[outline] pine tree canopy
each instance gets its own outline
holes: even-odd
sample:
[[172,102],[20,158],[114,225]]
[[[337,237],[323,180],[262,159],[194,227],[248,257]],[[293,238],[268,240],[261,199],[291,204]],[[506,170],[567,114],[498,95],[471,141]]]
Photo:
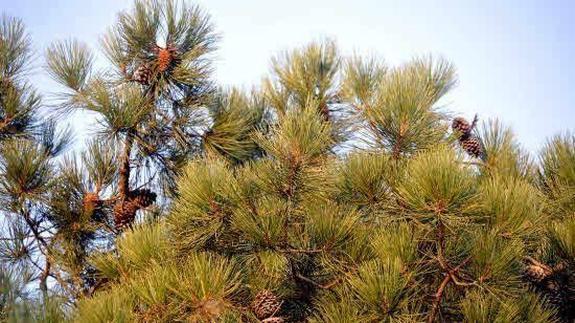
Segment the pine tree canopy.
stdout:
[[[444,98],[458,82],[455,67],[443,58],[421,56],[394,67],[377,57],[343,56],[334,40],[317,41],[272,57],[270,73],[253,91],[218,86],[212,74],[219,35],[207,12],[182,0],[136,0],[131,9],[121,13],[100,42],[108,64],[97,70],[93,50],[79,40],[57,40],[45,50],[45,70],[58,84],[51,94],[56,102],[45,103],[31,85],[31,40],[20,20],[2,15],[0,29],[0,322],[531,322],[572,322],[575,318],[575,135],[566,131],[550,139],[536,157],[524,150],[510,128],[495,119],[469,121],[447,110]],[[73,133],[61,125],[75,112],[94,117],[92,138],[71,151]]]

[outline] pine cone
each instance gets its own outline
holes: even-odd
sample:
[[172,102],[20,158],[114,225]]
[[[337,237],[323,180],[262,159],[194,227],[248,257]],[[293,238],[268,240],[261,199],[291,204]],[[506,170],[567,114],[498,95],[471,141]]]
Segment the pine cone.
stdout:
[[172,67],[172,64],[175,60],[176,55],[177,51],[173,45],[169,45],[165,48],[157,47],[155,51],[157,56],[156,60],[159,72],[162,73],[168,70]]
[[114,216],[115,224],[117,228],[121,228],[133,222],[135,218],[137,211],[141,209],[145,208],[151,205],[155,202],[157,194],[148,189],[138,189],[136,190],[130,191],[126,199],[122,201],[117,202],[114,208]]
[[281,317],[271,317],[266,319],[265,319],[260,322],[264,323],[283,323],[286,321]]
[[121,201],[115,204],[113,212],[114,214],[114,220],[116,228],[122,228],[130,224],[134,221],[136,213],[139,208],[137,204],[130,200],[126,201]]
[[560,262],[552,267],[546,264],[540,262],[530,257],[526,257],[527,265],[525,272],[526,278],[531,282],[534,289],[540,293],[557,311],[560,317],[566,322],[572,322],[575,318],[575,279],[570,267],[566,262]]
[[551,269],[547,266],[543,265],[544,266],[536,265],[530,265],[525,269],[525,274],[531,281],[536,282],[541,282],[552,275],[552,273]]
[[457,117],[453,119],[452,123],[452,127],[453,131],[458,133],[460,140],[465,139],[469,137],[478,120],[477,115],[474,118],[473,122],[471,124],[465,119],[461,117]]
[[554,305],[559,311],[563,315],[565,315],[564,312],[569,312],[571,304],[569,293],[569,289],[565,277],[552,277],[547,279],[542,283],[536,284],[536,288],[543,294],[550,304]]
[[553,275],[553,269],[545,264],[538,261],[530,257],[527,257],[526,260],[528,264],[525,270],[525,274],[529,280],[534,282],[539,283]]
[[453,119],[452,124],[452,130],[457,132],[462,136],[466,135],[464,134],[469,134],[471,129],[471,126],[467,120],[461,117],[458,117]]
[[136,189],[138,190],[131,191],[129,194],[130,200],[132,200],[138,207],[139,208],[145,208],[151,205],[155,202],[157,196],[156,193],[155,193],[148,189]]
[[143,85],[149,85],[152,77],[152,71],[148,64],[146,63],[142,63],[134,72],[132,77],[132,81],[133,80]]
[[[282,303],[271,291],[267,290],[261,290],[256,296],[252,304],[252,308],[257,318],[260,319],[271,318],[280,308]],[[274,321],[268,321],[271,322],[276,322]]]
[[464,139],[460,139],[459,143],[461,144],[462,149],[466,151],[466,153],[472,157],[479,158],[483,156],[484,151],[480,139],[474,136],[470,136],[470,137]]

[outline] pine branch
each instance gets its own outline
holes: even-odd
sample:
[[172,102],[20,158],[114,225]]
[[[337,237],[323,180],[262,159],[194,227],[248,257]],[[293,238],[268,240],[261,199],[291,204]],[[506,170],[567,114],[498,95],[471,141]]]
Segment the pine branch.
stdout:
[[323,289],[330,289],[343,281],[343,278],[337,278],[326,284],[321,284],[316,282],[311,279],[306,277],[301,274],[297,273],[299,274],[296,274],[296,277],[303,281],[304,281],[318,288]]
[[48,277],[50,274],[51,266],[51,262],[47,260],[45,262],[45,267],[40,277],[40,291],[45,295],[47,295],[48,290],[47,281]]
[[404,129],[405,124],[403,123],[402,123],[398,134],[393,145],[392,152],[392,156],[394,160],[399,160],[402,150],[402,144],[403,146],[405,127]]
[[21,214],[23,217],[29,228],[32,232],[36,241],[39,245],[39,249],[44,256],[45,266],[40,277],[39,283],[39,287],[45,296],[48,289],[47,285],[47,281],[49,274],[50,276],[51,262],[47,253],[49,248],[46,241],[39,232],[34,221],[30,217],[29,212],[22,207]]
[[130,160],[131,156],[132,148],[134,141],[135,130],[131,130],[126,133],[124,141],[123,153],[120,157],[119,182],[118,182],[119,196],[121,200],[125,200],[128,195],[130,190],[129,185],[130,173],[131,169]]
[[282,252],[291,253],[296,253],[309,254],[320,253],[325,252],[325,249],[298,249],[291,248],[287,249],[281,249]]
[[471,260],[471,255],[465,259],[458,265],[454,268],[444,273],[445,277],[442,281],[434,295],[434,300],[432,304],[432,308],[428,318],[428,323],[434,322],[435,318],[440,311],[440,308],[444,291],[448,284],[453,281],[453,279],[460,269],[464,266]]

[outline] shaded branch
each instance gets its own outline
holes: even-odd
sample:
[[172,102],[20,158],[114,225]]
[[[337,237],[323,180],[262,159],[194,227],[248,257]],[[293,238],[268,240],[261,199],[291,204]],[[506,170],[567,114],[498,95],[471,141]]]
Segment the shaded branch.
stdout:
[[329,289],[341,282],[344,279],[340,278],[337,278],[330,282],[326,284],[321,284],[317,282],[313,281],[313,280],[300,274],[297,274],[296,277],[301,280],[321,289]]

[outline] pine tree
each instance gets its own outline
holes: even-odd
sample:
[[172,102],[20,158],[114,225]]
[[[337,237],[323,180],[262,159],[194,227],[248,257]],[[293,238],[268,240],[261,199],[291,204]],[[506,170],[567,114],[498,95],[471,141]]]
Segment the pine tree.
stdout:
[[62,166],[59,184],[54,187],[48,208],[48,220],[60,229],[56,256],[70,277],[70,283],[76,291],[90,294],[101,284],[87,260],[90,253],[99,249],[112,250],[117,236],[145,214],[150,218],[160,216],[163,208],[168,205],[174,192],[174,179],[187,160],[202,154],[217,155],[239,164],[259,153],[250,135],[262,121],[262,112],[257,109],[246,110],[246,106],[259,99],[234,90],[218,89],[211,78],[211,61],[218,37],[208,15],[197,7],[174,1],[136,1],[132,10],[120,13],[116,24],[102,40],[104,52],[110,63],[109,67],[98,71],[93,68],[94,56],[86,46],[75,40],[54,42],[46,51],[47,69],[51,77],[66,88],[59,95],[58,116],[81,110],[94,116],[98,124],[94,140],[87,143],[87,149],[79,158],[75,156],[66,159]]
[[[546,196],[545,210],[551,220],[546,228],[547,230],[548,245],[532,258],[528,259],[529,265],[526,275],[535,290],[543,294],[558,311],[561,317],[566,321],[575,320],[575,212],[574,196],[575,190],[575,136],[566,133],[550,139],[540,155],[541,163],[538,173],[538,183],[541,190]],[[540,272],[539,276],[535,272]]]
[[[516,142],[510,130],[493,120],[474,132],[485,152],[484,161],[465,154],[449,132],[449,113],[440,108],[440,100],[456,82],[454,68],[444,60],[418,59],[390,69],[375,59],[355,58],[342,62],[330,87],[336,90],[342,104],[356,110],[352,124],[365,140],[361,147],[342,155],[332,148],[338,144],[337,123],[308,95],[303,105],[288,85],[301,84],[294,81],[264,86],[267,113],[272,116],[267,132],[254,136],[263,154],[251,163],[238,165],[214,156],[189,162],[178,182],[178,196],[165,222],[133,229],[122,240],[118,257],[103,253],[92,260],[98,271],[108,279],[107,291],[81,302],[75,317],[78,321],[103,321],[119,319],[160,322],[180,320],[246,322],[378,322],[383,321],[426,322],[552,322],[569,319],[568,281],[555,279],[542,290],[536,284],[549,281],[556,272],[566,273],[568,266],[545,262],[540,256],[553,251],[568,258],[569,240],[563,234],[570,225],[545,227],[553,217],[549,210],[550,193],[554,201],[571,201],[565,187],[541,190],[550,175],[536,175],[534,164]],[[313,53],[314,44],[285,57],[285,61],[308,67],[308,74],[317,62]],[[555,151],[541,166],[547,171],[551,160],[563,160],[551,173],[569,174],[569,149],[558,158]],[[304,84],[313,76],[289,74]],[[537,269],[539,282],[529,275]],[[549,293],[549,286],[561,292]]]
[[[218,156],[238,165],[262,153],[250,136],[264,121],[261,99],[255,94],[247,94],[235,89],[217,88],[211,78],[211,56],[218,38],[208,16],[197,7],[174,1],[136,1],[133,10],[119,14],[117,23],[102,40],[104,51],[110,62],[110,67],[97,71],[93,68],[94,56],[84,44],[74,40],[54,42],[46,51],[46,69],[53,79],[66,88],[57,94],[57,110],[40,110],[43,102],[26,80],[31,67],[31,42],[20,20],[4,17],[0,31],[0,86],[1,118],[0,191],[2,202],[2,275],[9,277],[21,275],[26,290],[34,282],[38,282],[43,295],[43,304],[30,304],[28,312],[56,302],[51,300],[61,296],[68,305],[93,293],[105,283],[97,274],[89,259],[93,253],[101,251],[115,252],[115,239],[136,222],[159,217],[173,198],[175,177],[187,160],[203,155]],[[81,110],[94,117],[96,125],[93,139],[84,144],[85,149],[79,153],[62,156],[72,134],[57,126],[69,114]],[[134,73],[143,66],[149,69],[147,80],[135,79]],[[38,300],[36,293],[30,293],[30,300]]]
[[[45,220],[43,209],[55,180],[56,165],[55,158],[64,151],[69,141],[69,132],[57,131],[55,123],[42,117],[42,100],[29,81],[33,70],[30,38],[21,20],[3,15],[0,19],[0,199],[1,203],[0,226],[0,320],[45,320],[62,318],[59,308],[60,303],[50,297],[49,285],[51,280],[61,278],[51,270],[55,263],[48,255],[51,248],[50,238],[52,229]],[[38,289],[43,297],[38,301]]]
[[[35,148],[50,152],[38,167],[26,193],[37,208],[20,215],[23,219],[41,209],[43,224],[55,228],[46,234],[46,262],[55,282],[51,292],[77,299],[66,319],[79,322],[566,322],[574,320],[575,223],[573,219],[575,176],[575,137],[568,133],[551,139],[536,162],[521,147],[510,128],[495,120],[470,122],[446,110],[443,99],[457,83],[456,70],[447,60],[423,56],[393,67],[374,57],[342,57],[333,41],[315,42],[273,58],[271,75],[252,93],[217,88],[210,77],[210,54],[217,38],[206,14],[194,7],[171,1],[136,1],[132,11],[122,13],[102,43],[112,67],[100,72],[92,71],[93,59],[86,47],[75,41],[57,42],[47,50],[48,71],[69,90],[60,96],[60,113],[83,109],[96,114],[100,125],[96,140],[87,143],[84,153],[51,162],[63,145],[52,125],[39,140],[9,141],[3,175],[11,184],[15,157],[37,162]],[[21,281],[7,270],[0,278],[3,285],[18,285]],[[48,300],[26,311],[33,313],[55,308]],[[12,288],[3,293],[9,299],[24,288]],[[4,205],[12,206],[14,195],[6,194]],[[22,229],[16,225],[10,227],[16,237]],[[54,311],[54,321],[62,321],[61,312]]]

